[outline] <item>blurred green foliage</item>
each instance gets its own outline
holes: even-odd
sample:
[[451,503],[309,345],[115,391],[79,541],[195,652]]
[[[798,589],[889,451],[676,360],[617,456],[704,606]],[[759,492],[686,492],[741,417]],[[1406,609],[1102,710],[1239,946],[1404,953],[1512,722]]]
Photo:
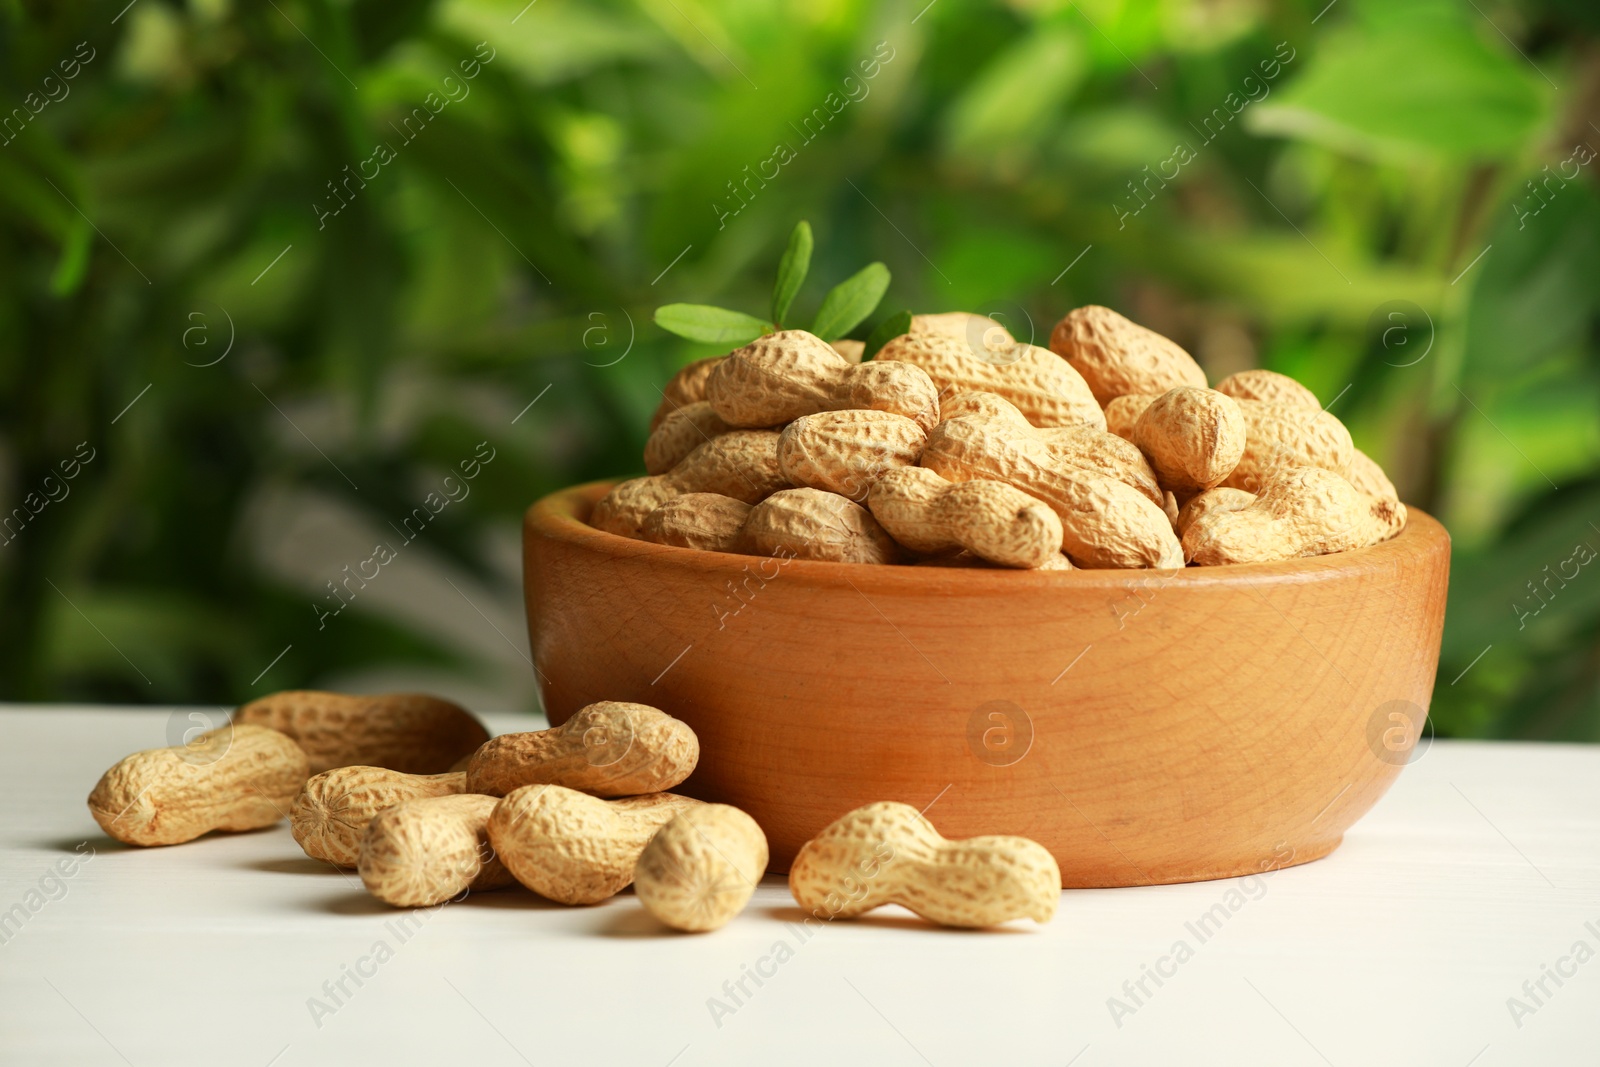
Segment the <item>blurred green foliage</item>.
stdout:
[[25,510],[0,536],[0,695],[10,698],[235,702],[286,642],[296,647],[269,679],[276,689],[361,664],[427,661],[470,674],[471,660],[363,605],[318,634],[305,595],[262,565],[252,534],[263,498],[286,491],[321,493],[382,522],[405,513],[483,439],[499,451],[464,502],[427,529],[428,550],[487,578],[486,538],[549,489],[637,469],[644,426],[672,369],[715,350],[670,337],[650,322],[654,307],[679,300],[765,312],[779,256],[797,218],[816,227],[816,260],[795,314],[814,316],[825,283],[878,259],[894,278],[881,310],[983,310],[1037,341],[1068,307],[1103,302],[1181,341],[1217,376],[1258,364],[1293,374],[1317,391],[1416,504],[1447,522],[1457,550],[1433,721],[1442,734],[1600,740],[1600,573],[1577,549],[1600,549],[1600,198],[1596,197],[1600,11],[1570,0],[1325,0],[1279,5],[1247,0],[1019,0],[1007,5],[846,0],[315,0],[64,3],[4,1],[0,29],[0,503]]

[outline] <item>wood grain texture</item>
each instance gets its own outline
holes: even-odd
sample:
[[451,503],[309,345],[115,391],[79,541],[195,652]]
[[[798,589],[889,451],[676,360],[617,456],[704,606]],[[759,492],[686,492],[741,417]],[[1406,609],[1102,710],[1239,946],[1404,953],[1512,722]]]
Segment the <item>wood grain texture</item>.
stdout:
[[1347,553],[1278,563],[1162,572],[1072,570],[1039,572],[874,566],[742,557],[639,542],[595,531],[582,521],[607,484],[563,490],[532,506],[525,517],[525,585],[533,650],[552,724],[601,699],[647,702],[689,723],[702,742],[701,764],[680,792],[738,806],[756,818],[771,842],[773,870],[785,870],[802,843],[845,812],[874,801],[899,800],[923,810],[946,837],[1017,833],[1045,844],[1060,865],[1064,887],[1140,885],[1232,876],[1319,859],[1386,790],[1404,763],[1381,743],[1396,710],[1421,724],[1436,673],[1448,574],[1449,538],[1437,521],[1413,509],[1407,528],[1391,542]]

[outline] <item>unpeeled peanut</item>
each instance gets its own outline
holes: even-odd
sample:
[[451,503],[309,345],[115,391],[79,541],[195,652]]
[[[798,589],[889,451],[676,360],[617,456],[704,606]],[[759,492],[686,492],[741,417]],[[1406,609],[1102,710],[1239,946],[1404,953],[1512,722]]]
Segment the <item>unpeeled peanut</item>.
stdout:
[[468,792],[500,796],[529,784],[556,784],[605,798],[667,791],[690,776],[699,758],[699,741],[690,726],[657,709],[642,704],[608,701],[585,705],[559,728],[501,735],[485,743],[469,761],[464,783]]
[[651,475],[664,474],[676,466],[700,445],[733,429],[718,416],[707,401],[697,401],[682,406],[667,414],[651,432],[645,446],[643,455],[646,472]]
[[611,897],[631,883],[640,854],[658,830],[678,814],[701,805],[699,801],[666,792],[606,801],[562,786],[532,785],[513,790],[497,803],[488,821],[488,835],[497,855],[520,883],[549,899],[566,904],[594,904]]
[[465,791],[465,774],[458,771],[432,775],[414,775],[378,767],[348,766],[328,770],[310,778],[295,798],[290,812],[291,834],[308,856],[344,867],[356,867],[359,858],[361,841],[373,817],[385,810],[411,800],[460,794]]
[[105,772],[87,799],[90,812],[103,831],[120,842],[143,846],[168,845],[189,841],[213,830],[240,831],[270,826],[281,818],[310,773],[306,753],[286,734],[266,727],[233,723],[202,734],[187,744],[138,752],[126,757]]
[[1378,463],[1359,449],[1353,449],[1347,477],[1357,489],[1372,496],[1397,503],[1399,499],[1396,488]]
[[654,834],[637,859],[634,875],[635,891],[645,909],[670,928],[691,932],[713,931],[725,925],[745,907],[765,870],[769,859],[767,839],[753,818],[737,808],[720,804],[708,804],[677,814]]
[[982,928],[1025,916],[1043,924],[1052,918],[1060,901],[1061,878],[1057,863],[1045,847],[1024,837],[988,836],[946,841],[916,809],[904,803],[880,802],[861,807],[840,818],[803,846],[789,870],[789,888],[800,906],[820,918],[852,918],[885,904],[899,904],[938,925]]
[[1246,424],[1245,449],[1237,465],[1221,485],[1257,493],[1273,470],[1280,467],[1315,466],[1343,476],[1348,473],[1355,451],[1349,432],[1336,417],[1320,409],[1298,404],[1276,403],[1244,399],[1236,401]]
[[658,506],[683,493],[712,492],[754,504],[787,484],[777,463],[778,432],[766,430],[744,430],[725,433],[701,444],[666,474],[636,478],[617,484],[594,506],[589,525],[607,532],[635,538],[640,538],[644,519]]
[[1133,487],[1156,503],[1162,503],[1162,493],[1153,468],[1140,449],[1128,440],[1088,426],[1034,427],[1011,402],[995,394],[983,392],[966,392],[947,399],[941,406],[942,420],[973,414],[990,419],[1013,439],[1014,446],[1058,466],[1069,466],[1103,473]]
[[977,479],[953,484],[927,468],[907,467],[887,472],[873,486],[867,502],[875,518],[898,543],[918,553],[941,553],[965,549],[985,560],[1010,567],[1039,568],[1061,558],[1062,522],[1048,505],[1001,481]]
[[788,330],[764,336],[729,354],[708,376],[705,395],[718,415],[732,427],[777,427],[807,414],[840,409],[868,409],[892,412],[915,420],[927,430],[938,418],[937,390],[925,372],[909,364],[878,361],[853,364],[819,338],[805,331]]
[[993,393],[1012,403],[1031,424],[1042,427],[1077,426],[1104,429],[1106,417],[1080,374],[1052,352],[1031,345],[1016,344],[1008,348],[974,348],[964,339],[934,334],[911,333],[894,338],[885,344],[875,359],[910,363],[925,369],[943,397],[973,391]]
[[710,551],[741,553],[746,551],[743,528],[752,510],[751,505],[732,498],[710,493],[691,493],[672,498],[649,513],[641,525],[641,538],[654,543]]
[[662,399],[650,422],[650,429],[653,433],[668,414],[689,404],[705,400],[705,389],[706,381],[712,371],[723,358],[719,356],[697,360],[678,371],[662,390]]
[[1321,410],[1321,405],[1314,393],[1292,377],[1264,369],[1252,369],[1235,373],[1220,381],[1215,387],[1217,391],[1238,399],[1292,404]]
[[[933,556],[915,561],[914,566],[960,568],[993,569],[1015,570],[1015,569],[988,561],[967,550],[962,550],[953,554]],[[1074,569],[1066,554],[1058,552],[1040,566],[1031,570],[1035,571],[1066,571]]]
[[1120,438],[1131,442],[1133,438],[1133,430],[1138,420],[1149,406],[1156,399],[1158,394],[1125,394],[1114,399],[1106,405],[1107,431]]
[[863,341],[847,339],[836,339],[828,343],[832,349],[851,363],[860,363],[864,355],[865,345]]
[[975,416],[962,416],[941,422],[930,436],[920,464],[953,481],[984,479],[1002,481],[1049,505],[1063,522],[1063,549],[1076,565],[1093,568],[1182,568],[1182,552],[1167,515],[1157,503],[1121,481],[1095,471],[1055,465],[1048,455],[1042,457],[1016,443],[1020,441],[993,420]]
[[1342,476],[1315,466],[1280,466],[1271,470],[1254,501],[1237,509],[1214,508],[1193,520],[1182,537],[1186,558],[1200,565],[1256,563],[1344,551],[1375,544],[1395,535],[1405,525],[1405,506],[1362,493]]
[[455,703],[423,694],[401,693],[367,696],[314,691],[283,691],[247,703],[236,712],[234,723],[270,727],[291,736],[306,752],[313,775],[335,767],[356,765],[382,767],[414,774],[443,773],[489,738],[487,730],[475,717]]
[[974,313],[957,311],[951,312],[913,315],[910,332],[914,334],[934,334],[965,340],[974,352],[989,350],[1009,349],[1017,343],[1005,327],[992,318]]
[[779,466],[786,480],[797,487],[807,487],[837,494],[861,502],[876,479],[887,471],[916,464],[926,440],[926,432],[915,421],[895,413],[867,410],[840,410],[801,416],[781,432],[778,447]]
[[1135,323],[1105,307],[1090,305],[1070,311],[1053,329],[1049,347],[1074,367],[1084,378],[1097,401],[1104,407],[1117,397],[1132,393],[1158,395],[1178,386],[1207,387],[1204,371],[1183,348],[1165,337]]
[[1184,504],[1174,522],[1175,533],[1181,540],[1191,525],[1201,517],[1213,511],[1227,511],[1238,510],[1255,502],[1255,495],[1238,489],[1218,487],[1197,494]]
[[1145,408],[1133,428],[1131,440],[1151,462],[1161,487],[1185,498],[1221,483],[1236,468],[1246,448],[1246,425],[1237,402],[1230,396],[1208,389],[1183,386],[1166,391]]
[[499,799],[482,795],[464,794],[411,800],[384,810],[372,818],[362,839],[357,867],[364,886],[377,898],[397,907],[423,907],[442,903],[470,891],[485,891],[509,886],[513,880],[490,846],[485,826]]
[[896,562],[902,556],[898,545],[865,507],[843,496],[809,488],[782,490],[753,508],[741,531],[745,545],[752,554],[831,562],[882,564]]

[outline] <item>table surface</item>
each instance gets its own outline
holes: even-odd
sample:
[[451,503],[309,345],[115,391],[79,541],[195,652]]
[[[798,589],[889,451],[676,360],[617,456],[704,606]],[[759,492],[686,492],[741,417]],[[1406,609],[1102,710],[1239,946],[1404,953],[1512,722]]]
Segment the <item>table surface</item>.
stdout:
[[[303,856],[285,825],[167,848],[126,849],[100,834],[83,801],[102,771],[129,751],[165,745],[170,721],[186,722],[188,710],[0,707],[0,836],[0,1063],[98,1065],[505,1064],[908,1064],[1239,1064],[1440,1067],[1600,1063],[1600,808],[1600,747],[1442,742],[1428,747],[1330,858],[1260,877],[1192,884],[1064,893],[1056,920],[979,932],[938,930],[897,908],[808,930],[782,879],[768,876],[743,914],[716,934],[689,936],[662,931],[629,892],[595,908],[563,908],[518,888],[414,913],[384,907],[365,893],[355,876]],[[496,731],[539,728],[531,716],[489,716]]]

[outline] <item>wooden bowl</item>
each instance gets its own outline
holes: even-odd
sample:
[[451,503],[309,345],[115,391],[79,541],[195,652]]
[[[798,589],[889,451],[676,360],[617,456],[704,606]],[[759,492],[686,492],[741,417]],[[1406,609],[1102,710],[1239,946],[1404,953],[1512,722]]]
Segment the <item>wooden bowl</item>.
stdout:
[[1450,539],[1437,521],[1415,509],[1398,538],[1364,550],[1271,564],[1155,571],[1026,572],[986,569],[842,564],[742,556],[655,545],[596,531],[583,521],[610,484],[598,483],[557,492],[531,507],[525,517],[525,591],[533,652],[549,717],[557,725],[585,704],[610,698],[654,705],[690,723],[702,743],[701,763],[683,791],[749,811],[769,835],[773,871],[784,871],[801,845],[838,816],[869,802],[894,799],[922,808],[945,837],[1019,833],[1043,843],[1059,861],[1064,887],[1126,886],[1228,877],[1304,862],[1329,854],[1400,772],[1422,727],[1436,672],[1446,595]]

